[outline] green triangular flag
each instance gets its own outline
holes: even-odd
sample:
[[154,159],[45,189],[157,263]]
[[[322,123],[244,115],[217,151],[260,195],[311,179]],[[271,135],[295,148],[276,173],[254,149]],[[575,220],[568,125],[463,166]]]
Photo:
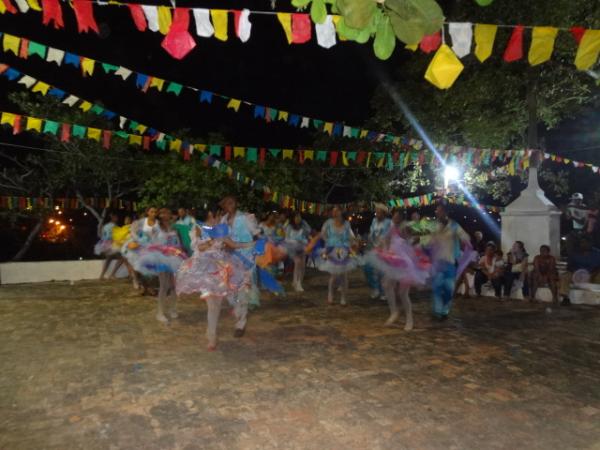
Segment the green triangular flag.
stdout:
[[116,72],[119,68],[119,66],[116,66],[111,64],[105,63],[101,63],[103,70],[104,68],[105,73]]
[[278,114],[278,110],[274,108],[269,108],[269,112],[270,120],[272,121],[276,120]]
[[348,161],[354,161],[356,158],[357,154],[358,153],[353,151],[351,152],[347,152],[346,155]]
[[131,120],[130,119],[129,126],[130,130],[135,131],[136,129],[139,125],[139,123],[135,121]]
[[274,157],[277,158],[281,151],[281,149],[271,148],[273,149],[269,149],[270,154]]
[[165,150],[166,148],[166,139],[156,140],[155,143],[156,147],[161,150]]
[[221,156],[221,152],[222,146],[218,145],[210,145],[209,150],[209,154],[212,156],[216,156],[220,157]]
[[178,83],[172,82],[170,82],[166,90],[166,92],[171,92],[175,94],[175,95],[179,95],[181,93],[182,89],[182,85]]
[[29,40],[28,51],[28,56],[34,55],[38,55],[39,56],[43,59],[45,59],[46,55],[46,51],[47,47],[44,45],[36,42],[30,41]]
[[351,135],[353,138],[357,138],[359,137],[360,129],[358,128],[351,128]]
[[312,119],[314,127],[319,130],[322,129],[323,125],[323,120],[316,119]]
[[54,121],[49,120],[45,120],[43,131],[45,133],[49,133],[55,135],[57,134],[59,126],[59,123]]
[[318,152],[317,150],[316,159],[318,161],[326,161],[327,159],[327,152],[325,151],[319,150]]
[[86,134],[86,131],[87,127],[79,125],[73,125],[72,128],[72,133],[71,133],[73,137],[79,137],[84,138]]
[[98,105],[94,105],[90,110],[90,112],[94,113],[98,115],[102,114],[104,112],[104,108]]
[[127,139],[126,140],[129,138],[129,134],[124,131],[120,130],[114,132],[114,135],[123,139]]
[[253,162],[257,162],[257,148],[253,147],[249,147],[248,149],[247,147],[246,157],[247,161]]
[[393,170],[394,166],[394,163],[393,158],[391,153],[387,153],[387,169],[389,170]]

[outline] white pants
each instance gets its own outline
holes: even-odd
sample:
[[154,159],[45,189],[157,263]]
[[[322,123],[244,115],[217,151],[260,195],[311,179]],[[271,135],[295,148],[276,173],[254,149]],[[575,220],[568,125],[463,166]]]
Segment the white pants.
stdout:
[[392,318],[396,318],[399,314],[398,297],[399,297],[406,315],[406,323],[408,324],[413,322],[412,307],[409,295],[410,287],[403,286],[395,280],[384,278],[382,283]]

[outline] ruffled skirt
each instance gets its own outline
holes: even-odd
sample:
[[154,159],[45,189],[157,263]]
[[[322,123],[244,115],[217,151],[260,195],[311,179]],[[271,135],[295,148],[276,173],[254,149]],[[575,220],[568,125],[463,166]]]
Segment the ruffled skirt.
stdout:
[[388,249],[383,249],[377,248],[368,252],[365,257],[366,263],[372,266],[377,270],[383,273],[386,278],[394,280],[404,285],[424,285],[431,274],[431,261],[420,247],[413,247],[405,243],[396,243]]
[[352,271],[362,264],[361,257],[357,254],[347,247],[328,247],[321,252],[316,262],[317,268],[322,271],[332,274],[343,274]]
[[95,244],[94,249],[94,254],[100,256],[106,256],[113,255],[119,253],[119,249],[114,249],[112,240],[100,240]]
[[233,298],[239,291],[251,288],[252,284],[252,273],[239,258],[223,250],[210,250],[203,252],[198,252],[182,264],[176,274],[176,294],[199,294],[203,299],[211,296]]
[[133,267],[138,272],[147,276],[157,275],[162,272],[176,273],[187,257],[187,253],[178,247],[162,245],[148,245],[140,248],[137,253]]

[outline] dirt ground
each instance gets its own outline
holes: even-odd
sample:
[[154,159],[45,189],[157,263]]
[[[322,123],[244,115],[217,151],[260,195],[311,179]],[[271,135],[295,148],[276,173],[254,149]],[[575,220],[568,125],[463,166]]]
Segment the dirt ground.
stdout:
[[166,327],[154,320],[155,299],[139,296],[124,281],[106,282],[51,283],[0,287],[0,450],[86,449],[226,449],[345,449],[600,449],[600,308],[573,306],[546,311],[544,305],[483,299],[457,300],[451,319],[442,325],[430,321],[428,293],[415,293],[415,331],[381,327],[387,316],[386,303],[370,300],[359,273],[352,280],[348,307],[325,305],[326,277],[312,274],[303,294],[290,294],[284,299],[265,298],[261,308],[251,313],[247,334],[243,339],[232,338],[233,320],[225,312],[221,319],[219,350],[210,354],[205,349],[205,304],[196,298],[183,298],[179,305],[179,318]]

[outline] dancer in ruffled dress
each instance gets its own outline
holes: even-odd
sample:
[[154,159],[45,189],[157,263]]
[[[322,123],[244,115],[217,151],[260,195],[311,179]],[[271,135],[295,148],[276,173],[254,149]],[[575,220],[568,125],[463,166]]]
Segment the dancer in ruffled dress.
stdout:
[[[388,217],[389,210],[383,203],[375,203],[375,216],[372,221],[369,231],[367,242],[367,251],[381,246],[384,239],[387,235],[391,225],[391,221]],[[377,299],[385,296],[382,281],[382,272],[367,261],[363,268],[368,285],[371,290],[371,299]]]
[[399,316],[398,298],[400,298],[406,317],[405,330],[412,330],[413,324],[412,306],[409,294],[410,286],[424,285],[430,275],[431,263],[419,245],[411,242],[412,238],[404,221],[400,209],[393,212],[391,227],[381,247],[377,247],[368,253],[366,257],[367,262],[383,274],[382,284],[390,310],[390,316],[384,326],[392,326],[397,320]]
[[215,350],[217,345],[217,328],[220,312],[223,307],[223,301],[229,300],[231,306],[235,308],[235,300],[239,291],[250,289],[252,284],[251,269],[245,262],[234,253],[226,249],[224,242],[229,236],[229,228],[227,224],[220,224],[220,214],[216,211],[209,211],[203,227],[193,230],[192,245],[194,251],[193,256],[184,262],[177,272],[176,279],[176,291],[178,295],[185,294],[196,294],[207,302],[207,329],[206,333],[209,352]]
[[[257,283],[257,276],[254,249],[254,241],[260,235],[261,231],[253,214],[246,213],[238,210],[237,198],[228,195],[221,201],[220,205],[224,212],[221,222],[229,226],[229,236],[223,240],[224,246],[242,260],[247,267],[251,277],[251,285],[238,291],[233,297],[234,307],[234,313],[236,320],[234,337],[241,338],[245,333],[249,305],[257,306],[260,304]],[[209,315],[216,323],[220,310],[210,310],[211,306],[209,303]]]
[[177,318],[175,288],[175,274],[187,256],[181,245],[177,232],[172,226],[172,214],[169,208],[161,208],[159,212],[159,229],[149,245],[142,247],[134,265],[135,270],[145,276],[158,276],[159,282],[158,305],[156,317],[158,321],[165,323],[169,321],[166,314],[172,319]]
[[301,213],[297,212],[291,216],[291,221],[286,227],[284,244],[287,250],[287,254],[292,258],[294,266],[293,273],[293,280],[292,284],[293,288],[296,292],[304,292],[302,284],[304,279],[306,262],[307,256],[305,250],[308,244],[311,233],[311,228],[305,220],[304,222]]
[[[113,241],[112,237],[113,229],[118,223],[118,215],[115,213],[110,213],[110,221],[105,224],[101,227],[99,235],[100,239],[94,248],[94,253],[99,256],[104,256],[105,260],[104,260],[101,273],[99,279],[103,280],[108,269],[113,261],[118,261],[120,257],[119,252],[113,248]],[[115,275],[120,265],[118,262],[117,262],[110,276],[111,279],[115,278]]]
[[131,239],[131,234],[132,220],[130,215],[125,216],[123,226],[115,226],[112,230],[112,243],[114,251],[119,254],[120,261],[127,269],[129,276],[132,280],[134,289],[139,289],[137,277],[133,268],[129,262],[121,253],[124,244]]
[[358,267],[358,256],[354,248],[356,243],[356,239],[349,222],[345,218],[341,209],[336,206],[331,210],[331,218],[324,223],[321,232],[321,236],[325,243],[325,247],[321,252],[320,256],[317,262],[317,267],[322,271],[330,273],[330,277],[328,285],[328,295],[327,302],[331,305],[334,301],[334,292],[337,286],[340,286],[341,296],[340,305],[346,305],[346,298],[348,287],[348,272]]

